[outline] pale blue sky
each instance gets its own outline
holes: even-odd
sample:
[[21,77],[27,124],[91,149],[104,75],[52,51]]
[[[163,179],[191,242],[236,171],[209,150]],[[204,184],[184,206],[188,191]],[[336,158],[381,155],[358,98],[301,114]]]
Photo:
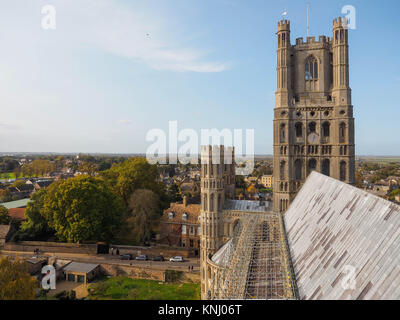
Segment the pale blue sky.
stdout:
[[[276,24],[285,8],[292,23],[292,43],[295,38],[306,35],[306,1],[228,0],[45,0],[2,0],[0,6],[0,152],[95,152],[126,153],[145,152],[150,143],[145,141],[146,132],[153,128],[167,129],[169,120],[178,120],[178,128],[255,129],[255,153],[260,154],[272,154],[272,123],[274,102],[276,57]],[[356,30],[350,30],[350,71],[356,127],[356,154],[400,155],[399,121],[400,117],[400,64],[398,56],[400,50],[398,13],[400,6],[399,1],[352,1],[310,0],[311,8],[311,35],[331,35],[333,19],[341,14],[341,7],[351,4],[357,9]],[[41,6],[53,4],[57,11],[57,29],[44,31],[41,27]]]

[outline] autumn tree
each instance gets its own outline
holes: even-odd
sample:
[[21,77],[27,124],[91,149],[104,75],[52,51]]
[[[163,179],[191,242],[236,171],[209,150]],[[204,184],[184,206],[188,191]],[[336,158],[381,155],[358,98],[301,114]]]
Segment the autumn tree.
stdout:
[[159,198],[152,190],[138,189],[131,196],[128,203],[128,210],[129,210],[125,219],[123,232],[122,234],[122,238],[126,239],[138,244],[144,245],[148,244],[157,225],[161,216],[160,211]]
[[3,225],[8,225],[10,222],[10,218],[8,214],[8,209],[3,206],[0,205],[0,224]]
[[35,297],[35,292],[37,285],[36,280],[32,277],[30,275],[28,271],[28,267],[25,262],[19,261],[13,261],[9,258],[5,258],[0,260],[0,300],[33,300]]
[[114,236],[120,227],[123,210],[122,202],[112,191],[106,182],[101,179],[83,175],[76,177],[72,178],[52,184],[48,189],[44,201],[44,205],[43,214],[48,222],[49,226],[54,229],[58,238],[63,241],[76,242],[89,240],[104,241],[110,241]]
[[161,182],[158,181],[159,172],[157,166],[149,164],[145,158],[135,157],[127,160],[121,163],[115,164],[108,170],[101,172],[101,175],[113,189],[116,194],[122,198],[126,206],[128,206],[128,201],[135,190],[142,189],[146,189],[151,190],[160,197],[160,204],[162,208],[166,208],[169,204],[166,198],[165,189],[165,185]]

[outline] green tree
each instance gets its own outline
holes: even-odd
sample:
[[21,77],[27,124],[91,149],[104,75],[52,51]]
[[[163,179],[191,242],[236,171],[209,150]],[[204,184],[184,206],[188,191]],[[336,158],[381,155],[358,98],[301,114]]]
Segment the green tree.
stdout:
[[46,189],[41,189],[31,195],[30,202],[28,202],[27,207],[25,213],[26,220],[22,223],[19,231],[18,232],[18,238],[21,240],[37,240],[54,234],[54,230],[48,225],[46,218],[43,213],[44,201],[47,191]]
[[146,189],[151,190],[159,196],[161,200],[161,205],[164,207],[168,207],[169,203],[165,204],[166,199],[165,194],[165,185],[157,180],[159,175],[157,166],[149,164],[145,158],[135,157],[126,160],[123,163],[115,164],[108,170],[101,172],[101,175],[113,189],[116,194],[122,198],[126,206],[128,205],[128,201],[135,190],[142,189]]
[[27,265],[23,262],[17,261],[13,262],[10,258],[5,258],[0,260],[0,300],[33,300],[35,296],[35,292],[37,285],[36,280],[29,275]]
[[58,238],[63,241],[76,242],[88,240],[105,241],[110,241],[114,236],[120,227],[123,208],[121,201],[112,191],[106,183],[101,179],[83,175],[52,184],[48,189],[44,201],[44,209],[43,213],[50,227],[54,229]]
[[175,183],[174,183],[170,185],[168,189],[168,195],[171,202],[178,202],[182,200],[181,193],[181,192],[178,185]]
[[0,224],[3,225],[7,225],[9,224],[11,220],[8,214],[8,209],[3,206],[0,205]]
[[153,191],[149,190],[139,189],[134,192],[130,198],[128,208],[129,210],[124,225],[124,238],[132,240],[139,244],[146,245],[150,241],[155,228],[157,226],[161,216],[160,211],[159,198]]

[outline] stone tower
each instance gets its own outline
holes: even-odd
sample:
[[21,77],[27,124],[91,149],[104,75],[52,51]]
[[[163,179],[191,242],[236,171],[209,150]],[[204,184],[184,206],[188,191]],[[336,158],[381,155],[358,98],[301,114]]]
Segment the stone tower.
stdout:
[[277,53],[277,86],[274,116],[274,210],[284,213],[311,171],[315,170],[342,181],[353,184],[355,171],[354,121],[349,82],[348,33],[345,19],[339,18],[333,21],[333,37],[319,36],[318,40],[313,37],[308,37],[305,43],[303,38],[296,39],[296,43],[291,46],[290,35],[290,22],[286,20],[279,21],[277,35],[278,44]]
[[200,259],[202,284],[201,285],[202,299],[208,299],[207,293],[213,282],[209,273],[206,269],[207,261],[224,243],[224,227],[222,211],[224,207],[225,199],[234,197],[235,177],[234,155],[233,148],[221,146],[202,146],[201,151],[201,215],[200,220],[201,230],[201,234],[200,238],[201,242]]

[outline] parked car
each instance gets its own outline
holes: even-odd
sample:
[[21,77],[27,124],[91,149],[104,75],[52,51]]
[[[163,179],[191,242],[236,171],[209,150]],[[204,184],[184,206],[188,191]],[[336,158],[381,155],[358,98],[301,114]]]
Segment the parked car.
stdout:
[[120,260],[132,260],[132,255],[130,254],[122,254],[124,255],[120,255]]
[[176,257],[171,257],[170,260],[172,262],[182,262],[184,261],[182,256],[174,256]]
[[152,258],[152,261],[164,261],[165,260],[163,256],[159,255],[161,256],[156,256]]
[[147,255],[143,255],[145,254],[141,255],[140,255],[135,258],[136,260],[140,260],[144,261],[148,260]]

